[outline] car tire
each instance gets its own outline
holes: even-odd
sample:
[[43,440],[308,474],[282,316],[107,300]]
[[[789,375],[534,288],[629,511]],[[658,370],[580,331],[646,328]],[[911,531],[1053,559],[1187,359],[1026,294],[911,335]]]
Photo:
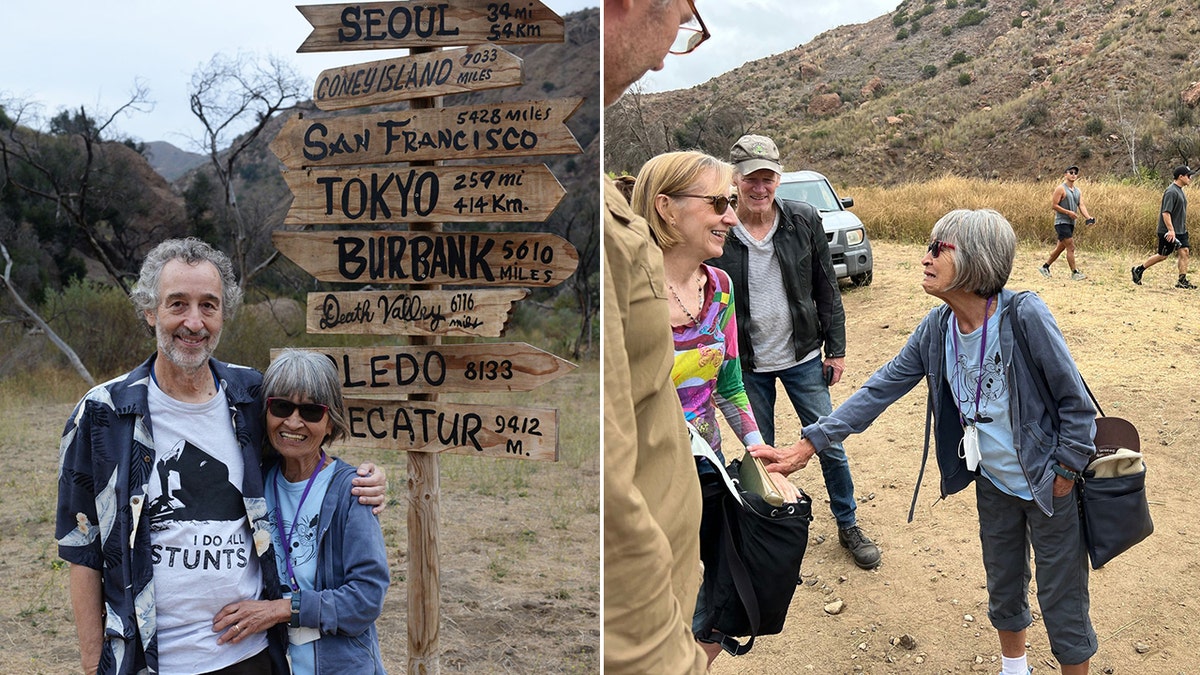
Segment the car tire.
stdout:
[[873,271],[868,271],[861,274],[851,276],[850,278],[851,284],[855,287],[862,287],[869,286],[873,280]]

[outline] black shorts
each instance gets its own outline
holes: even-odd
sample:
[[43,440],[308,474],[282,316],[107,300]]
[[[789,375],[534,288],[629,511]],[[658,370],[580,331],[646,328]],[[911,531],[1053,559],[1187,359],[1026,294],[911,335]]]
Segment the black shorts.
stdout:
[[1054,226],[1058,241],[1073,238],[1073,235],[1075,227],[1074,223],[1060,223],[1056,222]]
[[1188,233],[1176,233],[1174,241],[1168,241],[1165,234],[1158,234],[1158,254],[1162,256],[1169,256],[1173,253],[1182,248],[1189,248],[1188,239]]

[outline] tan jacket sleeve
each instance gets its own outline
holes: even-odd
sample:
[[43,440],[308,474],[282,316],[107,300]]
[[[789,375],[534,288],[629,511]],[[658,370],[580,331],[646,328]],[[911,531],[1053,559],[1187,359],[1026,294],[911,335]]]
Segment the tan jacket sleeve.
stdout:
[[686,435],[680,404],[668,377],[673,352],[663,291],[661,253],[650,238],[645,222],[635,218],[616,189],[605,180],[605,216],[602,255],[603,282],[604,456],[604,511],[603,648],[605,673],[704,673],[707,659],[693,638],[690,627],[699,583],[699,521],[701,510],[699,486]]

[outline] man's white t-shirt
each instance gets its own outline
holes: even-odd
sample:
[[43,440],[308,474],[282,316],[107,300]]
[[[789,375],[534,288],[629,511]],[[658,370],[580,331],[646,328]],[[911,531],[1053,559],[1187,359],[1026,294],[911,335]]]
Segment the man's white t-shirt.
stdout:
[[261,576],[241,491],[244,463],[234,432],[227,399],[222,391],[203,404],[184,403],[167,396],[152,380],[148,398],[156,458],[148,487],[146,516],[150,524],[157,620],[159,674],[170,675],[213,671],[243,661],[268,647],[265,632],[236,643],[216,644],[220,635],[212,630],[212,619],[223,606],[235,601],[260,598]]

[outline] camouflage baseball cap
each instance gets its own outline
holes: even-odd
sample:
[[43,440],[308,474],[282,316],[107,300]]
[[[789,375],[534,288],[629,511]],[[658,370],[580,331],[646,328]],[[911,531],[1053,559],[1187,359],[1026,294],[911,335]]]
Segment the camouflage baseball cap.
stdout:
[[759,135],[743,135],[733,146],[730,153],[730,160],[741,175],[746,175],[761,169],[769,169],[778,174],[782,174],[783,170],[779,160],[779,152],[777,146],[770,138]]

